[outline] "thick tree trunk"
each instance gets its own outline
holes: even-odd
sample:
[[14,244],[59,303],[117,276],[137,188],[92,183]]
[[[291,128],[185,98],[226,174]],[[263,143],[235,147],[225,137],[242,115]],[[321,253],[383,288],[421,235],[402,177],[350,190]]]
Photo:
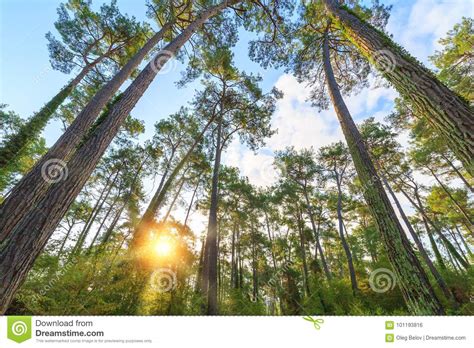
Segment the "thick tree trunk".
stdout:
[[204,282],[208,284],[203,289],[204,293],[207,297],[208,302],[207,313],[209,315],[218,315],[217,300],[217,220],[218,198],[218,192],[219,174],[221,159],[222,145],[221,147],[222,129],[222,116],[219,116],[217,128],[216,143],[211,192],[208,228],[204,258]]
[[[230,0],[210,8],[202,13],[178,36],[153,58],[151,62],[144,68],[111,109],[108,115],[101,123],[94,132],[82,145],[71,158],[68,164],[69,171],[67,180],[55,183],[49,189],[42,200],[35,203],[28,213],[21,210],[23,219],[7,237],[2,234],[0,244],[0,314],[4,312],[13,298],[15,292],[22,283],[31,267],[61,219],[79,193],[105,151],[115,136],[128,115],[166,61],[180,49],[200,26],[209,18],[236,2]],[[168,52],[165,57],[161,52]],[[20,194],[21,200],[26,199]],[[0,215],[4,216],[5,210]]]
[[145,57],[161,40],[172,25],[168,23],[148,41],[112,79],[96,93],[96,94],[88,103],[58,140],[49,150],[21,180],[12,190],[10,194],[0,207],[0,243],[6,238],[17,224],[28,214],[28,210],[34,207],[44,196],[50,184],[43,178],[42,174],[47,167],[56,162],[61,168],[65,164],[70,156],[76,149],[94,122],[101,111],[123,83],[129,78],[131,74],[139,65]]
[[339,175],[336,171],[336,179],[338,192],[337,211],[338,220],[339,226],[339,233],[342,245],[347,258],[349,274],[350,274],[351,284],[353,294],[356,295],[359,289],[358,288],[355,271],[353,263],[352,254],[344,235],[344,228],[342,212],[342,192],[341,183],[342,177],[341,179]]
[[380,179],[370,158],[369,153],[342,97],[331,66],[328,38],[328,33],[326,32],[323,45],[323,62],[329,93],[341,126],[359,178],[363,186],[363,194],[369,208],[376,222],[386,248],[388,257],[397,275],[397,280],[408,307],[413,314],[443,314],[444,311],[430,284],[427,276],[416,256],[398,220],[391,204],[384,190]]
[[461,162],[469,173],[474,176],[474,112],[467,102],[440,82],[428,69],[424,67],[412,57],[402,48],[392,41],[389,37],[340,6],[337,0],[323,0],[326,10],[336,23],[342,30],[344,34],[359,50],[381,73],[413,107],[417,115],[426,119],[443,137],[452,151]]

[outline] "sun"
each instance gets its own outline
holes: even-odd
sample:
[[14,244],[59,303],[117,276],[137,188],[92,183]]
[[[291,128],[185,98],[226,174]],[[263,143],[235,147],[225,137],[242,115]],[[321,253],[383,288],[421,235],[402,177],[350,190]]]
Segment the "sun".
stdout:
[[173,245],[171,241],[167,238],[160,238],[155,242],[154,249],[155,251],[158,256],[169,256],[173,249]]

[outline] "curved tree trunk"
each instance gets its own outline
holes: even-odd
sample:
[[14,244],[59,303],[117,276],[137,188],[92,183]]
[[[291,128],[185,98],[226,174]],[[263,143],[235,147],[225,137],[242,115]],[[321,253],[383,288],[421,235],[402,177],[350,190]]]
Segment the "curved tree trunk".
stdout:
[[[153,58],[151,62],[144,68],[130,86],[122,93],[121,97],[113,106],[108,115],[75,153],[68,163],[68,176],[66,180],[52,184],[43,199],[35,204],[29,212],[22,211],[22,216],[26,215],[19,224],[17,224],[6,240],[2,235],[0,247],[0,314],[6,310],[16,291],[23,281],[31,267],[60,221],[81,190],[107,148],[130,112],[146,90],[158,72],[171,56],[176,54],[198,28],[211,17],[220,12],[228,6],[236,3],[238,1],[226,1],[204,11],[178,36]],[[162,52],[168,52],[164,56]]]
[[413,314],[443,314],[444,311],[430,284],[427,276],[416,256],[398,220],[391,204],[384,190],[380,179],[370,158],[369,153],[342,97],[331,66],[328,38],[328,33],[326,32],[323,44],[323,62],[329,93],[341,126],[359,178],[363,186],[363,194],[369,208],[376,222],[386,249],[388,257],[397,275],[397,280],[408,307]]
[[440,82],[428,69],[424,67],[412,57],[402,48],[392,41],[389,37],[340,6],[338,0],[323,0],[327,12],[341,28],[346,36],[359,50],[381,73],[413,107],[417,115],[426,119],[443,137],[457,158],[461,161],[468,172],[474,176],[474,112],[467,102]]
[[148,41],[108,83],[103,86],[87,104],[67,129],[50,149],[18,183],[12,190],[9,195],[0,206],[0,243],[8,236],[16,225],[28,214],[28,210],[35,206],[45,195],[50,185],[42,176],[42,172],[48,167],[48,163],[56,163],[61,167],[63,166],[79,144],[100,113],[107,103],[129,77],[142,61],[161,40],[171,26],[171,23],[168,23]]

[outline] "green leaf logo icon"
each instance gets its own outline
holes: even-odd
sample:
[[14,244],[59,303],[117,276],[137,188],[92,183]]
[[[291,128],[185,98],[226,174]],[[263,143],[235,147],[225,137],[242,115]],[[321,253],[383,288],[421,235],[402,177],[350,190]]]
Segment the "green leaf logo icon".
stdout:
[[10,316],[7,318],[8,328],[7,334],[7,338],[18,343],[21,343],[31,338],[32,334],[31,324],[32,320],[31,321],[31,316]]

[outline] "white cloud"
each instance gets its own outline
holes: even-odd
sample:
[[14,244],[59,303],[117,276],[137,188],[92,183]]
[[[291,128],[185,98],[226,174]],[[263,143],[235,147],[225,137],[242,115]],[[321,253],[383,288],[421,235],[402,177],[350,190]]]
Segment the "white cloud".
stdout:
[[424,63],[428,63],[428,57],[433,54],[435,50],[440,48],[438,41],[441,37],[444,37],[449,30],[465,16],[472,16],[474,12],[474,2],[467,0],[417,0],[411,7],[407,8],[398,3],[394,4],[391,17],[387,26],[388,31],[394,35],[395,41],[399,43],[409,51],[413,55]]

